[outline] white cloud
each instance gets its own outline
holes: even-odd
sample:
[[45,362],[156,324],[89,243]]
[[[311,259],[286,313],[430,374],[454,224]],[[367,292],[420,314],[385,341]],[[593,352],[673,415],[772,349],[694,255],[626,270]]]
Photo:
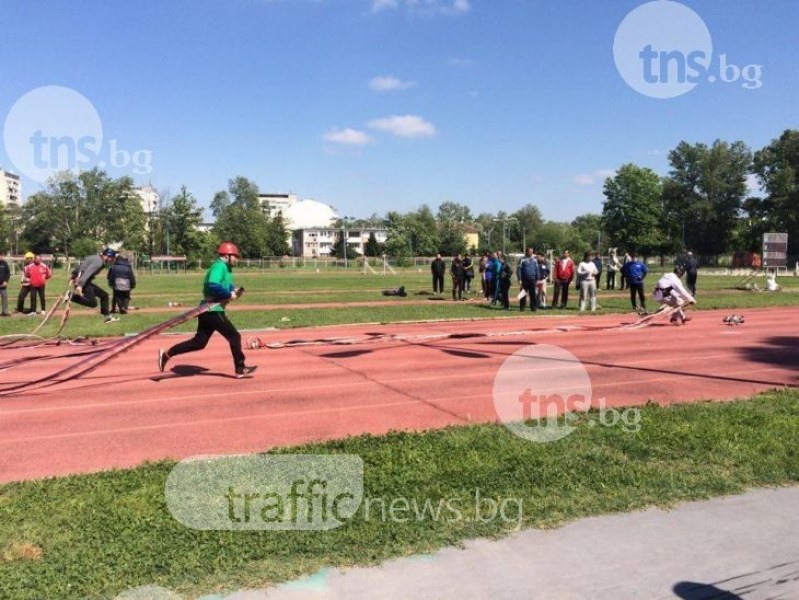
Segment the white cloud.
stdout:
[[573,181],[579,185],[592,185],[599,180],[603,182],[606,178],[616,176],[616,171],[614,170],[601,169],[603,170],[597,170],[589,174],[581,174],[576,176]]
[[470,0],[371,0],[372,7],[371,9],[373,13],[381,12],[385,10],[396,9],[403,5],[410,12],[417,14],[428,15],[436,15],[436,14],[457,16],[467,14],[471,9],[471,5]]
[[402,90],[413,87],[418,84],[413,81],[404,81],[391,75],[385,76],[378,76],[371,79],[369,85],[372,90],[378,92],[386,92]]
[[372,0],[372,12],[379,12],[383,10],[390,9],[394,9],[398,8],[399,4],[398,0]]
[[407,115],[403,116],[394,116],[386,117],[369,121],[368,125],[370,128],[387,132],[399,137],[413,138],[420,137],[429,137],[435,135],[437,131],[434,125],[421,117],[412,115]]
[[369,143],[373,140],[367,133],[357,130],[349,128],[341,130],[332,130],[326,133],[323,137],[325,141],[347,145],[364,145]]

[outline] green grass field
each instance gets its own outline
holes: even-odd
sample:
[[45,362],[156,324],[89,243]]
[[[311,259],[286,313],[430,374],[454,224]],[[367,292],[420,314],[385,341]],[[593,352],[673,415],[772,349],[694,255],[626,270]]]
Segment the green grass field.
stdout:
[[[431,281],[426,268],[421,271],[411,270],[388,276],[363,275],[359,272],[324,272],[319,274],[307,271],[257,273],[250,271],[235,274],[235,282],[248,290],[238,303],[247,306],[266,305],[273,309],[235,312],[232,320],[240,329],[289,328],[350,323],[382,323],[437,319],[472,319],[501,318],[518,315],[513,309],[507,312],[479,301],[454,303],[446,291],[443,301],[430,300]],[[106,336],[137,332],[162,321],[197,303],[203,275],[199,273],[165,275],[140,274],[138,288],[133,292],[132,305],[145,309],[164,309],[160,311],[144,313],[133,311],[116,323],[104,325],[97,311],[74,305],[65,334],[69,336]],[[757,307],[799,305],[799,279],[782,278],[783,293],[749,292],[733,289],[741,277],[700,275],[697,309],[741,309]],[[602,290],[599,297],[602,308],[598,313],[630,312],[629,298],[624,291],[612,293]],[[1,334],[28,333],[34,329],[38,318],[18,316],[0,321]],[[48,285],[49,302],[66,287],[66,277],[60,272]],[[297,304],[349,303],[374,302],[385,306],[296,307]],[[572,289],[569,309],[542,312],[538,315],[575,314],[578,294]],[[381,296],[381,290],[404,286],[409,295],[405,298]],[[44,336],[52,335],[57,326],[53,322],[41,331]],[[17,287],[11,283],[11,307],[15,306]],[[194,326],[190,322],[177,330],[189,332]],[[654,285],[656,273],[651,273],[647,290]],[[168,302],[181,302],[181,308],[168,308]],[[105,288],[105,281],[101,279],[99,284]],[[468,297],[480,297],[479,293]]]
[[[551,444],[534,444],[513,435],[499,424],[455,427],[423,433],[396,433],[381,437],[365,436],[282,450],[283,454],[356,454],[364,461],[364,498],[390,501],[404,498],[411,504],[457,502],[460,513],[443,512],[446,518],[413,512],[407,521],[359,512],[341,527],[330,531],[219,532],[189,530],[172,518],[166,507],[164,485],[173,463],[161,462],[134,469],[0,486],[0,589],[3,597],[25,600],[111,598],[127,588],[155,584],[189,595],[265,586],[314,572],[324,566],[370,565],[394,557],[428,552],[475,537],[502,537],[519,528],[556,526],[589,515],[606,514],[742,492],[751,487],[794,485],[799,479],[799,391],[769,393],[747,401],[640,407],[640,431],[634,432],[617,427],[590,427],[597,413],[582,415],[573,434]],[[506,509],[493,519],[476,509],[477,493]]]

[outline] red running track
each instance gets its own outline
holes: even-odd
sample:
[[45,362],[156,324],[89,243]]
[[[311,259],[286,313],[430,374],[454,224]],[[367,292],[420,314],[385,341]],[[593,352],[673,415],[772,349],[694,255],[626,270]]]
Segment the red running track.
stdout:
[[[365,325],[264,332],[259,337],[266,343],[323,338],[355,338],[357,343],[346,345],[328,343],[248,351],[248,362],[260,366],[254,379],[233,379],[230,352],[223,338],[215,337],[204,352],[176,357],[165,374],[156,372],[156,355],[159,345],[168,346],[182,337],[170,336],[148,341],[84,377],[46,389],[0,398],[0,482],[5,482],[134,466],[144,461],[204,454],[257,452],[276,447],[364,433],[380,434],[393,430],[413,430],[498,420],[491,395],[495,376],[506,357],[531,344],[554,344],[578,356],[590,376],[594,398],[604,398],[609,406],[640,404],[649,400],[665,403],[742,397],[771,388],[799,384],[796,309],[745,310],[746,323],[738,327],[723,325],[720,311],[695,313],[694,319],[682,328],[665,324],[634,330],[614,327],[634,320],[624,315],[558,317],[542,316],[500,320],[381,326]],[[57,356],[0,372],[0,389],[53,372],[78,359],[59,356],[76,348],[42,348],[31,350],[0,350],[0,363],[23,357]],[[377,334],[407,336],[402,339],[376,338]],[[473,334],[468,337],[448,337],[452,334]]]

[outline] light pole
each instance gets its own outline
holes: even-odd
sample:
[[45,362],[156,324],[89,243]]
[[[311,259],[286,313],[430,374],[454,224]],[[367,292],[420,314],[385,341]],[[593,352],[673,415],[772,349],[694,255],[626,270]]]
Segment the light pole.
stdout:
[[346,230],[346,221],[352,218],[344,215],[341,219],[342,245],[342,249],[344,264],[345,272],[348,267],[347,249],[348,243],[347,245],[348,233]]
[[502,252],[504,256],[506,253],[506,230],[508,221],[518,221],[517,217],[506,217],[502,218],[494,218],[493,221],[502,223],[503,242]]

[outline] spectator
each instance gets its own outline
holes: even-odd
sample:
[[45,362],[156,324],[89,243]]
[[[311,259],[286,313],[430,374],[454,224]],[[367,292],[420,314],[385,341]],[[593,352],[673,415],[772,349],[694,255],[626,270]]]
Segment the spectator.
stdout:
[[509,290],[511,286],[513,272],[505,254],[498,253],[499,272],[497,276],[499,294],[499,298],[502,304],[503,310],[509,310]]
[[547,286],[550,273],[550,269],[546,259],[542,254],[538,254],[537,257],[539,269],[539,276],[536,288],[536,301],[539,308],[546,309],[547,307]]
[[8,263],[3,258],[0,254],[0,298],[1,308],[0,317],[6,317],[11,316],[8,309],[7,289],[11,274]]
[[537,285],[539,278],[539,271],[538,262],[534,252],[533,248],[527,248],[525,257],[521,259],[517,267],[516,276],[521,288],[525,292],[525,296],[520,300],[520,312],[525,311],[526,302],[529,298],[530,307],[531,311],[536,311],[538,307],[537,297]]
[[596,292],[597,288],[596,279],[598,272],[595,262],[591,260],[591,254],[586,252],[581,263],[577,266],[577,272],[580,283],[579,312],[584,312],[587,300],[590,305],[590,309],[592,312],[596,310]]
[[696,285],[699,265],[697,260],[691,251],[688,251],[685,258],[684,265],[686,276],[686,284],[688,289],[694,298],[696,295]]
[[135,273],[129,262],[124,256],[118,255],[114,263],[109,269],[107,277],[109,286],[113,291],[111,307],[111,312],[114,313],[118,307],[119,314],[127,314],[132,290],[135,289],[136,283]]
[[615,290],[616,284],[616,275],[620,267],[619,260],[615,248],[610,250],[610,255],[607,264],[607,269],[606,290]]
[[24,304],[27,297],[31,293],[30,281],[27,275],[27,268],[33,261],[35,255],[31,252],[26,252],[23,259],[25,259],[22,271],[21,284],[21,288],[18,296],[16,312],[21,313],[29,312],[24,309]]
[[459,300],[463,300],[463,296],[465,275],[462,258],[460,254],[456,254],[453,258],[450,268],[450,272],[452,280],[452,297],[453,301]]
[[494,287],[494,291],[492,301],[492,306],[495,305],[498,300],[501,296],[501,273],[503,266],[501,258],[501,252],[495,251],[492,256],[492,263]]
[[434,294],[443,294],[444,275],[446,268],[445,264],[441,257],[440,252],[431,263],[431,269]]
[[625,267],[631,262],[632,258],[629,252],[626,251],[622,260],[620,273],[621,275],[621,281],[620,290],[625,290],[628,284],[625,273]]
[[99,254],[87,256],[72,274],[74,286],[74,292],[72,296],[72,302],[95,309],[98,305],[98,297],[100,302],[100,310],[106,324],[120,320],[110,315],[109,308],[109,298],[108,293],[93,282],[97,274],[108,264],[112,263],[116,257],[116,252],[110,248],[106,248]]
[[463,265],[465,277],[464,281],[465,285],[465,292],[471,292],[471,282],[475,276],[473,262],[468,252],[463,259]]
[[575,273],[575,266],[568,250],[565,250],[562,255],[555,265],[555,285],[553,303],[553,308],[557,305],[562,309],[567,308],[569,288]]
[[596,286],[596,290],[599,290],[601,286],[601,281],[602,271],[603,267],[601,257],[596,251],[593,255],[592,263],[596,266],[597,270],[596,280],[595,282]]
[[484,265],[483,279],[485,286],[484,290],[485,292],[485,299],[490,301],[493,297],[493,265],[492,258],[488,251],[485,251],[483,259],[481,261]]
[[34,258],[33,262],[26,267],[26,275],[30,283],[31,295],[31,315],[36,314],[37,310],[37,295],[40,301],[42,307],[38,314],[44,314],[46,309],[45,300],[45,294],[46,282],[52,275],[51,270],[46,264],[42,263],[41,256],[37,254]]
[[[622,273],[623,277],[626,281],[630,291],[630,298],[633,310],[642,314],[647,314],[644,293],[644,280],[648,273],[648,269],[644,262],[637,260],[637,254],[631,253],[630,260],[622,269]],[[640,308],[636,304],[636,293],[640,301]]]

